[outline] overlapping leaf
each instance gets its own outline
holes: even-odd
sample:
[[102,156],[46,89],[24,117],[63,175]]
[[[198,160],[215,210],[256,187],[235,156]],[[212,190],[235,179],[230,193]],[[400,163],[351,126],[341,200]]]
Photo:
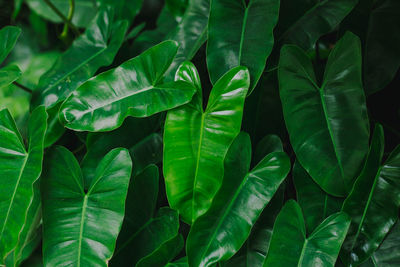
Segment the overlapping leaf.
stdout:
[[126,116],[145,117],[150,116],[156,113],[170,109],[189,102],[195,92],[194,86],[190,83],[182,81],[163,83],[162,79],[165,72],[170,65],[176,54],[179,45],[173,41],[165,41],[147,50],[137,57],[127,61],[118,67],[103,73],[88,81],[78,88],[64,103],[61,108],[60,118],[66,127],[76,130],[97,131],[111,130],[116,128],[121,125]]
[[184,80],[192,82],[197,87],[197,93],[189,104],[168,112],[165,124],[164,135],[164,152],[163,167],[168,200],[172,208],[178,210],[184,221],[190,224],[198,217],[207,211],[213,198],[221,186],[223,177],[223,163],[225,155],[234,139],[240,131],[244,100],[249,87],[250,79],[247,69],[243,67],[236,67],[225,74],[214,86],[209,97],[207,108],[203,112],[201,85],[197,71],[191,63],[184,63],[177,71],[177,80]]
[[39,107],[32,112],[29,124],[29,145],[27,149],[21,136],[17,129],[14,121],[7,109],[0,110],[0,178],[1,182],[0,193],[0,263],[3,263],[6,257],[18,244],[21,230],[24,228],[27,221],[27,213],[32,201],[34,192],[33,185],[40,175],[42,170],[44,134],[46,130],[46,122],[47,116],[44,107]]
[[132,167],[132,163],[128,151],[124,149],[115,149],[110,152],[99,162],[94,179],[86,192],[83,177],[78,163],[73,154],[63,147],[56,147],[50,154],[46,164],[46,172],[42,180],[43,222],[43,252],[44,266],[106,266],[113,253],[117,237],[124,217],[125,203]]
[[187,251],[189,266],[210,266],[214,263],[228,259],[235,254],[247,239],[253,226],[264,208],[271,199],[282,182],[286,177],[290,170],[290,161],[286,154],[282,152],[274,152],[267,155],[250,172],[249,170],[251,159],[251,148],[250,137],[244,133],[240,133],[231,146],[225,158],[225,166],[224,181],[221,188],[215,196],[209,209],[205,214],[201,216],[193,223],[187,241]]
[[[0,64],[2,63],[13,48],[21,32],[20,28],[13,26],[6,26],[0,30]],[[0,89],[5,86],[7,86],[16,80],[21,76],[21,72],[17,65],[10,65],[0,69]]]
[[178,236],[179,220],[177,212],[168,208],[161,208],[154,217],[158,193],[158,168],[154,165],[150,165],[136,176],[130,185],[127,199],[126,214],[120,234],[118,238],[116,251],[111,261],[111,266],[120,266],[124,265],[141,266],[164,266],[179,253],[183,246],[182,237]]
[[286,46],[282,49],[279,70],[280,95],[282,103],[286,125],[290,136],[290,140],[298,160],[318,185],[326,192],[336,196],[344,196],[349,192],[353,183],[361,169],[368,150],[369,132],[369,125],[364,94],[361,77],[361,50],[358,38],[350,33],[346,33],[342,39],[337,43],[328,60],[322,84],[319,85],[315,76],[312,64],[306,54],[296,46]]
[[342,212],[336,213],[325,219],[307,238],[304,219],[300,206],[293,200],[289,200],[282,209],[277,218],[274,225],[272,237],[266,259],[263,266],[266,267],[280,266],[283,264],[288,267],[295,266],[324,266],[334,266],[341,246],[348,230],[351,220],[349,216]]
[[341,253],[341,258],[344,263],[349,266],[357,266],[364,261],[368,259],[381,243],[388,232],[398,219],[398,213],[400,205],[400,147],[397,147],[381,167],[381,162],[383,155],[383,150],[384,143],[382,126],[378,125],[375,130],[367,160],[363,170],[354,185],[351,192],[344,202],[342,209],[351,216],[352,222]]
[[244,0],[213,0],[211,4],[208,32],[207,53],[207,64],[211,80],[214,83],[226,72],[232,68],[240,65],[248,67],[251,79],[251,84],[249,94],[253,90],[259,79],[265,67],[266,61],[272,50],[274,41],[273,30],[278,20],[279,8],[279,1],[275,0],[250,0],[247,5]]

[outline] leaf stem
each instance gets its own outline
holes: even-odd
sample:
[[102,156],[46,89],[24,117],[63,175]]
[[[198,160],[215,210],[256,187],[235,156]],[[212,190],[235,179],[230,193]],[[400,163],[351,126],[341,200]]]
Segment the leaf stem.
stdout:
[[[72,19],[74,14],[75,6],[75,1],[73,0],[69,0],[69,9],[68,16],[67,18],[70,23],[72,23]],[[67,23],[64,24],[63,32],[61,34],[61,38],[66,38],[68,34],[68,30],[69,28]]]
[[33,90],[15,81],[12,83],[21,89],[31,94],[32,94]]
[[[78,29],[72,22],[68,20],[68,18],[64,16],[60,10],[49,0],[44,0],[45,3],[61,18],[64,22],[66,24],[69,26],[76,36],[79,36],[80,33]],[[71,8],[70,9],[71,11]]]

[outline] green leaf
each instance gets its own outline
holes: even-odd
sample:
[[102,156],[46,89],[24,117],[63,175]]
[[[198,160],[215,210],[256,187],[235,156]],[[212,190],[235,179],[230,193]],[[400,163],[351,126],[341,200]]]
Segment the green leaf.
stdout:
[[[121,127],[111,132],[101,133],[89,133],[87,140],[87,151],[81,163],[82,171],[84,175],[86,185],[90,184],[94,177],[94,172],[100,160],[110,150],[119,147],[123,147],[129,149],[133,162],[133,172],[135,173],[139,172],[152,163],[158,163],[159,153],[158,149],[162,149],[161,136],[158,134],[150,135],[155,130],[155,126],[158,121],[158,117],[152,117],[148,119],[135,118],[129,117]],[[143,155],[139,150],[148,150],[156,153],[154,159],[151,155]],[[136,145],[142,147],[137,149]]]
[[269,245],[276,216],[277,216],[283,205],[285,185],[283,182],[274,196],[263,211],[253,228],[247,242],[242,247],[238,253],[226,262],[222,263],[222,266],[231,267],[262,267],[268,252]]
[[400,239],[400,224],[398,221],[392,228],[379,247],[377,251],[374,252],[369,261],[361,265],[363,267],[371,267],[369,266],[378,267],[387,267],[398,266],[400,263],[400,245],[399,247]]
[[341,209],[352,217],[352,222],[341,253],[341,259],[346,265],[353,266],[357,266],[364,261],[368,259],[377,248],[391,228],[397,222],[400,203],[400,146],[397,147],[381,167],[381,162],[384,149],[383,127],[379,125],[376,125],[369,154],[363,170],[357,179],[350,194],[346,199]]
[[115,10],[115,12],[117,19],[123,19],[127,20],[129,24],[131,24],[136,16],[139,12],[142,6],[143,2],[143,0],[136,0],[132,1],[128,0],[97,0],[98,4],[103,5],[108,5],[112,6]]
[[328,59],[322,84],[318,86],[311,61],[303,51],[297,47],[289,45],[282,48],[279,66],[279,73],[280,93],[286,125],[290,136],[290,140],[298,160],[314,180],[324,191],[335,196],[344,196],[349,192],[353,183],[361,168],[368,150],[369,132],[369,125],[364,94],[361,77],[361,55],[359,39],[351,33],[346,33],[344,37],[336,44]]
[[114,13],[112,9],[108,8],[101,10],[86,31],[78,38],[74,42],[69,49],[60,56],[51,68],[41,78],[32,98],[32,105],[38,105],[43,104],[48,108],[54,107],[58,103],[65,99],[78,87],[84,82],[93,76],[100,67],[111,64],[123,41],[127,28],[127,23],[124,21],[118,21],[113,23]]
[[34,182],[39,178],[42,170],[44,133],[46,129],[46,120],[47,116],[44,107],[38,107],[31,115],[28,127],[29,134],[28,149],[25,148],[24,142],[17,128],[13,119],[7,109],[0,110],[0,178],[1,182],[0,193],[0,263],[3,263],[6,257],[18,244],[21,230],[25,227],[28,211],[32,201],[34,192],[33,187]]
[[336,213],[325,219],[307,238],[303,214],[300,207],[294,200],[289,200],[282,209],[277,218],[274,225],[272,237],[267,257],[263,267],[281,266],[283,264],[288,267],[295,266],[323,266],[334,266],[341,246],[350,225],[350,220],[349,216],[342,212]]
[[21,75],[22,74],[20,69],[15,65],[8,65],[8,66],[1,68],[0,69],[0,88],[7,86],[17,80]]
[[168,112],[165,124],[164,135],[164,151],[163,166],[167,195],[170,206],[178,211],[186,223],[192,224],[196,218],[205,213],[210,206],[213,198],[221,186],[223,178],[223,164],[224,158],[231,144],[240,131],[244,101],[250,82],[249,73],[245,67],[236,67],[225,74],[215,85],[210,94],[206,110],[203,112],[200,80],[194,65],[190,63],[183,63],[177,72],[176,79],[190,81],[196,86],[198,91],[191,103]]
[[173,80],[176,71],[180,65],[180,64],[193,58],[197,52],[207,39],[207,32],[210,7],[210,0],[190,0],[181,21],[173,32],[167,38],[178,42],[179,48],[176,56],[167,72],[167,79]]
[[115,149],[108,153],[99,163],[95,177],[87,192],[84,191],[84,180],[78,163],[73,154],[63,147],[56,147],[49,155],[46,165],[46,172],[42,179],[43,223],[43,257],[45,266],[58,266],[62,265],[81,266],[106,266],[113,253],[116,241],[124,216],[125,200],[128,188],[132,165],[128,151],[124,149]]
[[248,67],[250,73],[251,83],[249,93],[251,93],[263,73],[267,59],[272,50],[274,41],[273,30],[278,20],[279,8],[279,1],[275,0],[250,0],[247,5],[244,0],[212,0],[211,6],[208,30],[207,55],[207,64],[211,81],[213,84],[226,72],[232,68],[240,65]]
[[[75,5],[74,14],[72,19],[72,23],[79,27],[86,28],[90,22],[96,15],[97,9],[96,1],[92,0],[75,0]],[[45,19],[55,23],[63,23],[63,20],[47,5],[45,1],[41,0],[25,0],[25,1],[33,11]],[[70,6],[70,0],[50,0],[59,11],[67,18]]]
[[17,40],[22,30],[18,27],[12,26],[4,26],[0,31],[0,64],[4,61],[7,56],[11,51],[16,43]]
[[173,41],[166,41],[149,49],[138,56],[127,61],[118,67],[103,73],[88,81],[78,88],[64,103],[61,108],[60,119],[65,125],[68,128],[80,131],[100,131],[111,130],[119,127],[127,116],[142,117],[146,117],[162,111],[177,107],[190,101],[196,89],[189,83],[182,81],[163,83],[162,79],[165,72],[170,65],[178,49],[178,44]]
[[165,3],[166,8],[167,8],[174,17],[177,22],[181,22],[182,20],[182,18],[186,10],[189,0],[166,0]]
[[332,214],[337,212],[341,210],[343,199],[331,196],[322,190],[312,179],[306,171],[300,164],[297,160],[294,165],[292,174],[295,187],[298,204],[301,206],[305,219],[307,233],[311,233],[322,221]]
[[258,162],[266,155],[273,152],[283,152],[283,146],[282,142],[278,136],[274,135],[270,134],[272,135],[267,135],[263,138],[261,140],[257,145],[254,154],[254,158],[253,162]]
[[187,261],[187,257],[182,257],[184,258],[181,258],[171,263],[168,263],[168,264],[164,266],[166,267],[187,267],[189,266]]
[[256,167],[249,171],[251,159],[251,146],[249,134],[241,133],[235,140],[231,146],[225,158],[225,170],[224,179],[221,187],[217,194],[214,198],[208,211],[194,222],[189,233],[187,241],[187,253],[190,266],[209,266],[220,261],[226,260],[235,254],[244,243],[248,237],[253,226],[264,208],[272,198],[279,186],[286,177],[290,170],[290,161],[287,155],[282,152],[274,152],[267,155],[263,159]]
[[120,234],[117,241],[117,247],[114,255],[111,261],[111,266],[122,266],[126,265],[133,266],[163,266],[166,264],[179,253],[183,246],[182,240],[178,235],[179,223],[179,219],[178,215],[175,211],[168,208],[162,208],[158,211],[157,215],[153,217],[157,202],[159,179],[158,167],[154,165],[149,165],[140,173],[130,183],[126,205],[126,214]]
[[[277,38],[279,44],[294,44],[299,46],[305,50],[311,49],[320,37],[334,30],[339,24],[351,11],[355,6],[359,0],[324,0],[322,1],[312,1],[314,2],[307,11],[290,24],[285,27],[280,27],[280,33]],[[304,3],[289,3],[291,10],[293,10],[293,6],[301,5]],[[280,15],[280,18],[287,19],[293,19],[292,17]]]

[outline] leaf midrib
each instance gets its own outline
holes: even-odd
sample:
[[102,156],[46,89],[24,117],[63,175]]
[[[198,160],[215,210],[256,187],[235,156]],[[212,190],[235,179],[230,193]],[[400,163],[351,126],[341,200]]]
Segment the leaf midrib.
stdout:
[[243,51],[244,38],[247,22],[248,15],[248,11],[252,2],[253,1],[250,1],[248,6],[246,7],[245,8],[243,20],[242,25],[240,40],[239,52],[238,59],[238,64],[241,65],[242,49]]
[[77,267],[80,267],[81,263],[81,253],[82,247],[83,231],[85,220],[86,211],[87,205],[88,195],[84,195],[84,200],[82,206],[82,210],[80,224],[80,229],[78,243],[78,254],[77,259],[78,259],[77,263]]
[[11,208],[13,205],[14,199],[16,195],[17,190],[21,180],[25,168],[29,155],[30,154],[25,154],[24,160],[19,174],[18,177],[16,185],[15,185],[13,193],[9,203],[8,208],[5,219],[3,223],[2,232],[1,230],[0,237],[2,237],[4,233],[5,227],[7,224],[9,216],[11,212]]

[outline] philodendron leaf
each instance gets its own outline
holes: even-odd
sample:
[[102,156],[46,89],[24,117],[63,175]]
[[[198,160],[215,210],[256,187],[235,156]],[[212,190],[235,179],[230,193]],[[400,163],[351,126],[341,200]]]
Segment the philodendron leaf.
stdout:
[[192,224],[196,218],[205,213],[210,206],[213,198],[219,189],[222,183],[224,167],[224,158],[231,144],[240,131],[244,101],[249,87],[250,79],[248,70],[244,67],[236,67],[225,74],[214,86],[210,94],[206,110],[203,112],[200,80],[194,65],[190,63],[184,63],[177,71],[176,80],[191,81],[197,88],[197,93],[189,104],[168,112],[165,124],[164,135],[164,153],[163,168],[166,186],[167,197],[171,207],[177,210],[185,222]]
[[163,83],[162,79],[165,72],[170,65],[176,54],[179,45],[173,41],[165,41],[147,50],[140,55],[127,61],[118,67],[103,73],[91,79],[79,87],[64,103],[61,108],[60,119],[68,128],[80,131],[102,131],[114,129],[121,125],[123,121],[127,116],[141,117],[147,117],[159,112],[174,108],[190,101],[195,92],[195,88],[190,82],[180,81]]
[[167,72],[167,79],[173,80],[176,71],[182,62],[192,59],[203,44],[207,39],[207,35],[208,21],[210,9],[210,0],[190,0],[181,21],[173,32],[167,38],[179,42],[179,47],[177,54]]
[[231,146],[225,158],[225,170],[223,183],[217,194],[214,198],[208,211],[194,222],[189,233],[187,241],[187,251],[189,266],[210,266],[217,262],[227,260],[236,253],[246,240],[250,233],[251,229],[265,207],[271,199],[282,182],[290,171],[290,161],[288,156],[283,152],[273,152],[264,157],[259,164],[250,171],[249,170],[251,159],[251,144],[249,135],[241,133],[235,140]]
[[164,266],[167,267],[187,267],[189,266],[187,261],[187,257],[182,257],[184,258],[181,258],[173,262],[169,263],[166,265]]
[[379,124],[375,129],[370,150],[363,171],[357,179],[352,190],[343,205],[342,210],[351,216],[352,222],[341,252],[341,258],[344,263],[349,266],[357,266],[364,261],[368,259],[381,243],[388,232],[398,219],[398,213],[400,205],[400,145],[395,149],[383,165],[381,163],[384,148],[383,128]]
[[319,266],[323,267],[334,266],[341,246],[348,230],[351,218],[343,212],[336,213],[325,219],[307,238],[304,219],[300,206],[293,200],[289,200],[282,209],[277,218],[274,225],[272,237],[269,248],[264,267],[285,266],[289,267],[294,266],[299,267]]
[[361,265],[363,267],[388,267],[399,266],[400,262],[400,245],[399,247],[400,239],[400,224],[398,221],[392,228],[379,247],[377,251],[374,252],[369,261]]
[[273,30],[278,20],[279,8],[279,0],[250,0],[247,4],[242,0],[212,0],[211,5],[208,31],[207,54],[207,65],[212,83],[214,83],[226,72],[232,68],[240,65],[248,67],[251,79],[251,83],[249,93],[253,90],[263,72],[268,57],[272,50],[274,41]]
[[129,186],[128,194],[126,203],[126,213],[121,231],[118,237],[116,250],[111,262],[111,266],[122,266],[126,265],[135,266],[144,266],[148,263],[150,264],[146,266],[164,266],[179,253],[183,246],[182,239],[178,236],[179,222],[179,218],[177,212],[168,208],[161,208],[154,217],[157,202],[159,179],[158,167],[154,165],[150,165],[134,177]]
[[21,75],[22,74],[20,69],[15,65],[8,65],[8,66],[1,68],[0,69],[0,90],[3,86],[4,87],[9,85],[18,79]]
[[123,41],[127,28],[127,21],[119,21],[113,22],[114,18],[114,11],[110,8],[103,8],[98,14],[84,34],[77,38],[68,50],[61,55],[50,69],[40,77],[39,83],[32,97],[32,105],[38,105],[43,104],[48,108],[54,107],[58,103],[64,100],[78,87],[84,82],[93,76],[100,67],[111,64]]
[[63,147],[56,147],[49,155],[46,165],[46,172],[41,182],[42,186],[43,216],[43,257],[45,266],[106,266],[113,253],[116,241],[124,216],[125,200],[128,188],[132,166],[129,154],[126,149],[115,149],[111,151],[99,162],[95,177],[87,191],[84,190],[84,180],[78,163],[73,154]]
[[22,30],[18,27],[12,26],[4,26],[0,31],[0,64],[2,63],[13,48]]
[[322,190],[312,179],[309,175],[300,164],[297,160],[294,165],[292,174],[295,187],[296,191],[297,200],[302,209],[305,219],[307,233],[311,233],[320,223],[330,215],[337,212],[341,210],[341,207],[344,199],[331,196]]
[[0,110],[0,181],[1,185],[0,190],[0,264],[3,263],[6,257],[18,244],[21,230],[24,228],[27,221],[27,214],[33,198],[33,184],[39,177],[42,171],[43,151],[44,134],[46,130],[46,123],[47,115],[44,107],[38,107],[31,115],[28,127],[29,136],[28,144],[28,148],[26,148],[14,121],[7,109]]
[[[277,38],[278,45],[285,44],[295,44],[306,50],[311,49],[315,43],[321,36],[330,32],[335,29],[338,24],[346,17],[358,2],[358,0],[328,0],[318,1],[311,1],[314,2],[306,12],[299,17],[295,18],[292,13],[280,14],[280,18],[283,20],[292,20],[294,23],[283,23],[278,27]],[[289,2],[281,5],[287,6],[287,9],[293,12],[293,9],[299,10],[303,9],[297,5],[305,5],[302,0],[301,3],[293,3],[293,1],[282,0],[282,2]],[[287,11],[284,7],[282,11]]]
[[354,181],[359,173],[368,150],[369,132],[369,125],[364,94],[361,77],[361,52],[358,37],[348,32],[335,46],[329,57],[326,67],[322,84],[318,85],[311,61],[303,51],[295,46],[289,45],[282,48],[278,72],[280,88],[280,93],[286,125],[290,136],[290,140],[298,160],[318,185],[327,193],[337,196],[344,196],[349,192]]

